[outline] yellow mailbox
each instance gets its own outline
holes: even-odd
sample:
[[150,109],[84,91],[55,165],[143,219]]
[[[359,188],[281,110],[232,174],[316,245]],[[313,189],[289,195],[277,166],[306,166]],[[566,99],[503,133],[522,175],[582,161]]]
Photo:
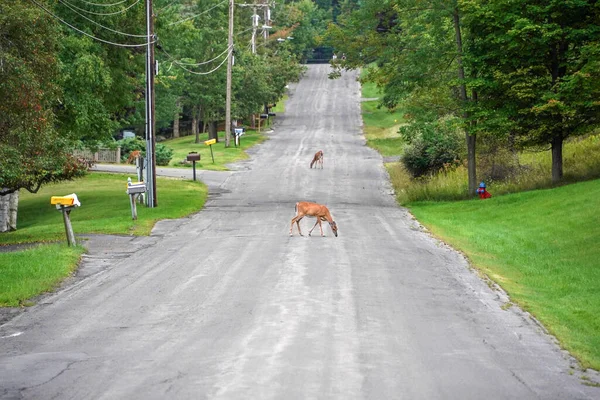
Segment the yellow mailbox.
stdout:
[[209,147],[211,151],[211,157],[214,165],[214,157],[212,149],[212,145],[216,143],[216,139],[209,139],[211,140],[204,141],[204,144],[209,146]]
[[51,199],[51,205],[56,205],[57,208],[63,207],[80,206],[80,202],[78,200],[77,196],[73,192],[73,194],[65,196],[52,196]]
[[67,238],[67,242],[69,246],[76,245],[76,241],[72,226],[70,219],[70,214],[71,210],[81,205],[80,201],[78,200],[77,195],[74,193],[69,195],[63,196],[51,196],[51,205],[55,205],[57,210],[61,211],[63,215],[63,219]]

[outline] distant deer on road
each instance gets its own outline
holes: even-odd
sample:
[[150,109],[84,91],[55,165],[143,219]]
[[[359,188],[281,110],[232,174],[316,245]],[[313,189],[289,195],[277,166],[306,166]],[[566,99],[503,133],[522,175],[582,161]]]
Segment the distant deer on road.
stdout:
[[310,166],[311,170],[313,166],[316,162],[316,168],[318,168],[320,164],[321,169],[323,169],[323,152],[322,150],[318,150],[320,151],[316,152],[310,164]]
[[327,221],[336,237],[338,236],[338,230],[336,222],[333,219],[327,207],[316,203],[308,202],[298,202],[295,207],[296,215],[291,221],[290,236],[292,236],[294,223],[296,223],[298,228],[299,234],[302,236],[301,230],[299,222],[305,216],[317,217],[317,221],[309,232],[309,237],[318,223],[322,237],[324,236],[321,221]]

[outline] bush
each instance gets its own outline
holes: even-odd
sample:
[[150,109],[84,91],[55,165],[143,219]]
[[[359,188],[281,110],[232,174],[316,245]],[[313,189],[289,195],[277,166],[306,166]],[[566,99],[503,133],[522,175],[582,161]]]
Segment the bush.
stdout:
[[141,155],[145,155],[145,149],[146,145],[144,140],[138,137],[133,138],[128,138],[118,141],[118,143],[121,148],[121,161],[126,162],[129,156],[132,151],[141,151]]
[[173,156],[173,150],[170,148],[164,145],[159,143],[160,144],[156,144],[155,150],[156,156],[156,164],[160,166],[167,166],[171,160]]
[[460,130],[456,128],[451,121],[442,121],[440,122],[406,126],[401,129],[402,136],[410,143],[405,149],[402,161],[408,172],[414,177],[418,177],[433,174],[441,170],[448,169],[449,166],[456,166],[460,164],[464,154],[464,141]]

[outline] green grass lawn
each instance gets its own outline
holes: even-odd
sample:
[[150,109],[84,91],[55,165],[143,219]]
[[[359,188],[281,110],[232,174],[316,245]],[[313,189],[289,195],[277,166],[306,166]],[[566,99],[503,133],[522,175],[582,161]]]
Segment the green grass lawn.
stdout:
[[138,219],[132,221],[129,197],[126,193],[127,177],[130,176],[135,181],[135,175],[90,173],[87,177],[70,182],[46,185],[36,195],[25,192],[20,193],[18,216],[18,227],[17,231],[0,234],[0,245],[37,242],[62,241],[66,240],[61,213],[50,205],[50,196],[76,193],[82,205],[71,212],[71,220],[75,234],[93,233],[147,235],[158,220],[183,217],[201,209],[206,199],[207,191],[206,186],[198,181],[157,178],[157,208],[148,208],[143,205],[137,205]]
[[29,299],[45,292],[49,292],[56,288],[64,278],[74,271],[84,250],[82,246],[69,247],[65,244],[52,244],[50,245],[42,245],[23,251],[4,253],[0,253],[0,307],[6,307],[27,306],[33,304]]
[[600,221],[597,213],[600,208],[600,179],[547,190],[532,191],[494,197],[488,200],[476,200],[453,202],[428,202],[407,204],[414,216],[437,236],[465,253],[474,264],[507,291],[512,301],[533,314],[550,332],[556,336],[564,347],[580,360],[583,366],[600,370],[600,319],[598,315],[600,308]]
[[[398,128],[404,123],[403,114],[400,110],[388,111],[385,107],[378,108],[379,100],[369,100],[361,103],[364,126],[364,131],[368,146],[372,147],[378,151],[384,156],[397,156],[402,154],[404,142],[398,133]],[[362,97],[367,98],[377,98],[381,95],[374,83],[366,83],[362,85]]]
[[18,216],[18,230],[0,234],[0,246],[21,243],[44,243],[31,249],[11,252],[0,252],[0,306],[30,305],[29,299],[54,288],[76,268],[80,256],[84,251],[83,246],[67,247],[62,214],[50,205],[50,196],[76,193],[82,205],[71,212],[71,220],[75,235],[93,233],[139,235],[148,235],[157,220],[179,218],[201,210],[207,197],[207,189],[205,185],[196,181],[157,178],[157,208],[148,208],[143,205],[137,205],[138,220],[132,221],[129,199],[125,192],[128,175],[92,173],[85,177],[72,182],[65,182],[44,186],[36,195],[25,192],[20,193]]
[[161,142],[175,152],[169,164],[170,167],[187,167],[192,168],[191,164],[182,164],[181,161],[186,159],[189,152],[198,152],[201,156],[201,160],[196,163],[196,168],[208,170],[227,170],[226,164],[247,159],[248,157],[245,150],[265,140],[265,136],[253,130],[246,130],[246,133],[241,138],[241,147],[234,147],[233,134],[229,148],[225,148],[225,136],[224,132],[219,132],[219,142],[212,146],[214,161],[212,160],[210,147],[203,143],[209,138],[207,133],[200,134],[200,143],[195,143],[195,135],[186,136]]

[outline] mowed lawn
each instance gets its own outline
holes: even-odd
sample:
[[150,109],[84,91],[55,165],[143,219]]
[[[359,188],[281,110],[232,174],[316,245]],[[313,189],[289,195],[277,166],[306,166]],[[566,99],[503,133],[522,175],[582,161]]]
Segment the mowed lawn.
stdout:
[[[389,111],[384,107],[378,107],[380,100],[368,100],[361,103],[365,137],[369,146],[377,150],[383,156],[399,156],[402,152],[404,146],[404,142],[397,130],[404,122],[403,113],[401,110]],[[363,98],[368,99],[378,98],[380,94],[374,83],[367,83],[362,86],[362,94]]]
[[134,182],[138,179],[133,175],[90,173],[85,178],[45,186],[36,194],[20,191],[17,231],[0,234],[0,246],[7,244],[20,243],[60,241],[66,240],[62,215],[50,202],[51,196],[58,196],[76,193],[82,205],[70,213],[74,234],[92,233],[115,234],[147,235],[158,220],[178,218],[188,215],[201,209],[206,199],[207,189],[202,183],[188,180],[157,178],[157,208],[148,208],[141,204],[137,205],[138,219],[134,221],[131,216],[129,197],[126,193],[127,177],[131,177]]
[[[199,182],[157,178],[157,208],[149,208],[138,204],[138,220],[132,220],[129,198],[126,192],[127,175],[93,173],[81,179],[44,186],[36,195],[21,191],[18,214],[18,230],[0,234],[0,307],[26,306],[32,304],[31,299],[40,294],[54,290],[68,276],[76,269],[81,255],[85,250],[81,245],[68,247],[61,213],[50,202],[50,196],[76,193],[82,205],[71,212],[71,219],[75,235],[95,233],[133,235],[147,235],[158,220],[184,217],[200,210],[203,206],[207,196],[207,187]],[[2,246],[20,243],[37,243],[36,247],[15,251],[2,251]]]
[[233,134],[230,143],[230,147],[225,147],[225,140],[223,132],[219,132],[219,142],[212,145],[212,157],[210,146],[203,144],[209,138],[207,133],[200,134],[200,143],[195,143],[195,135],[186,136],[161,142],[163,144],[172,149],[174,153],[169,165],[171,167],[187,167],[192,168],[192,164],[183,164],[182,162],[190,152],[196,152],[200,154],[201,160],[196,163],[196,168],[208,170],[227,170],[227,164],[243,160],[249,158],[245,150],[265,140],[267,137],[253,130],[247,130],[245,134],[241,136],[239,147],[234,146]]
[[579,359],[584,367],[600,368],[600,215],[600,179],[547,190],[540,190],[494,197],[490,199],[453,202],[409,203],[408,207],[415,217],[435,235],[465,253],[475,265],[506,290],[512,301],[533,314],[560,341],[561,345]]

